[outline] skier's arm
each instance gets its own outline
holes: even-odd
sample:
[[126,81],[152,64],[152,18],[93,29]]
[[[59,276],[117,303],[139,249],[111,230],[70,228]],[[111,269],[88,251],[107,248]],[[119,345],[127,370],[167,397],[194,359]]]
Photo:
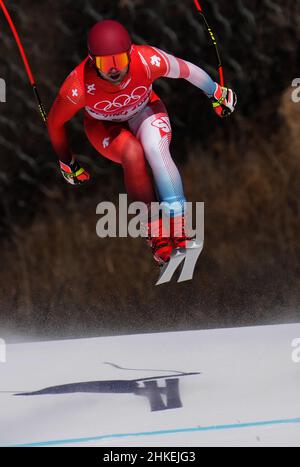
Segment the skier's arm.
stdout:
[[178,79],[184,79],[198,88],[203,92],[210,98],[212,98],[217,88],[218,84],[212,80],[210,76],[201,68],[185,60],[178,58],[167,53],[159,49],[157,49],[163,58],[165,65],[165,71],[162,76],[169,78]]
[[235,93],[230,89],[225,87],[221,87],[218,83],[214,82],[208,74],[202,69],[194,64],[166,53],[159,49],[157,49],[162,56],[166,67],[165,77],[178,79],[179,78],[185,79],[192,84],[200,89],[211,99],[214,111],[216,112],[218,116],[223,117],[230,115],[235,109],[237,98]]
[[50,139],[54,149],[59,159],[60,167],[63,176],[68,183],[77,185],[89,180],[89,175],[85,170],[80,167],[79,163],[75,160],[70,147],[66,127],[66,123],[71,120],[78,111],[84,107],[85,101],[84,90],[78,76],[77,70],[74,70],[67,78],[63,84],[56,99],[50,111],[47,122]]
[[144,50],[148,57],[148,61],[151,71],[154,80],[160,77],[164,77],[176,79],[184,79],[198,88],[203,92],[211,99],[215,112],[220,116],[226,116],[233,112],[236,104],[236,95],[232,90],[221,86],[212,80],[210,76],[202,69],[192,63],[169,54],[157,48],[148,46],[144,46]]
[[72,154],[69,143],[66,128],[65,126],[84,105],[84,93],[77,78],[76,71],[69,75],[63,84],[56,99],[55,100],[48,116],[48,130],[51,142],[55,151],[59,158],[59,160],[68,164],[72,161]]

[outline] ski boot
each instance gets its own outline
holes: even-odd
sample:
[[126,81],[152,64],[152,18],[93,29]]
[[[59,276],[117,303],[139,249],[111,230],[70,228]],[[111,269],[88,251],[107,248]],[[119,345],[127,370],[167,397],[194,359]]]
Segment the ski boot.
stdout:
[[186,224],[184,215],[180,215],[171,218],[170,226],[171,230],[171,236],[173,247],[175,250],[184,249],[187,247],[187,242],[192,239],[187,235],[186,230]]
[[164,232],[164,228],[162,219],[157,219],[148,223],[148,237],[147,241],[152,251],[153,256],[156,262],[161,266],[169,262],[173,249],[172,241],[168,234]]

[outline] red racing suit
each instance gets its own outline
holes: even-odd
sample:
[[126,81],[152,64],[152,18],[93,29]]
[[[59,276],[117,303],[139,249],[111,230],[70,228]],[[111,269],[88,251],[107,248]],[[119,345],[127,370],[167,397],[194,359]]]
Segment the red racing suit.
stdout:
[[161,201],[183,203],[185,199],[180,175],[171,157],[169,149],[172,134],[169,118],[165,107],[153,90],[153,83],[160,77],[185,79],[200,89],[210,97],[214,94],[217,85],[204,70],[191,63],[168,54],[154,47],[141,45],[132,45],[131,58],[128,74],[118,86],[101,78],[90,59],[86,58],[72,71],[63,84],[49,114],[48,127],[51,142],[60,160],[67,164],[71,161],[72,155],[67,136],[65,125],[79,110],[84,109],[86,134],[94,147],[104,156],[123,165],[127,190],[133,198],[145,201],[154,196],[145,162],[146,158],[152,170],[156,187]]

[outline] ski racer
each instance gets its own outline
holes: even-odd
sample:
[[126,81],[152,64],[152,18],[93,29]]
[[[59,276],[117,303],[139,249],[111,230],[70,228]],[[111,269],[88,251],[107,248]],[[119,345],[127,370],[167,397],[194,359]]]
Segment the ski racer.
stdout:
[[[184,209],[185,197],[181,177],[170,153],[170,146],[172,131],[168,113],[163,102],[153,90],[153,83],[159,78],[185,79],[205,93],[210,100],[214,110],[219,117],[228,116],[234,111],[237,99],[233,91],[214,82],[204,70],[189,62],[171,55],[153,46],[133,44],[129,33],[118,21],[105,20],[94,24],[88,35],[88,56],[72,71],[63,84],[48,116],[48,130],[52,144],[58,156],[61,172],[67,182],[74,185],[81,185],[89,180],[90,175],[77,161],[69,145],[66,128],[66,123],[71,120],[78,111],[84,108],[84,122],[85,132],[92,146],[103,156],[122,165],[127,193],[133,201],[141,201],[147,204],[157,200],[166,206],[170,205],[171,231],[168,236],[164,235],[160,220],[148,222],[148,239],[155,259],[161,264],[168,262],[174,249],[185,247],[187,238],[184,226]],[[153,173],[149,175],[148,165]]]

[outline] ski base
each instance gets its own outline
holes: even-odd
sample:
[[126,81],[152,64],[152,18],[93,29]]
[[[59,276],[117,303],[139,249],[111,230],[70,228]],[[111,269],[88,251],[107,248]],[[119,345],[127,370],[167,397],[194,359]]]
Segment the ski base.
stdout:
[[199,257],[203,249],[204,243],[198,240],[191,240],[187,242],[187,247],[183,249],[179,249],[174,251],[171,256],[170,261],[162,266],[161,267],[160,275],[156,285],[161,285],[170,282],[174,275],[177,270],[180,270],[181,272],[177,282],[179,283],[191,280],[193,279],[194,271]]

